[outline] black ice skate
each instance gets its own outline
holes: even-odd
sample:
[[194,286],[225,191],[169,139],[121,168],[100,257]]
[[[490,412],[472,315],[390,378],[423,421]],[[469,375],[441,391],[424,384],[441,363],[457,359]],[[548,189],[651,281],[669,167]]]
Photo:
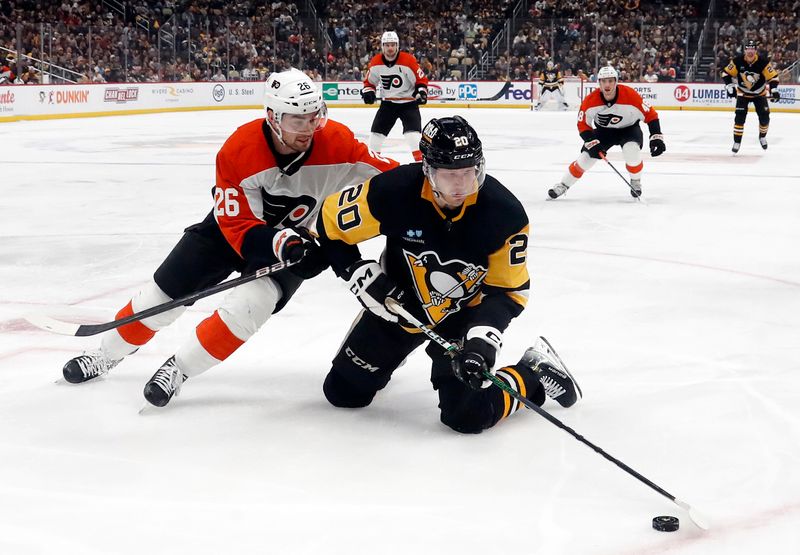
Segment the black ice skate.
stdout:
[[548,191],[548,195],[550,199],[555,199],[563,195],[567,191],[569,187],[563,183],[558,183],[552,188]]
[[580,388],[556,352],[544,337],[540,337],[534,345],[526,350],[521,359],[520,364],[531,368],[543,386],[547,397],[556,401],[564,407],[569,407],[575,404],[582,396]]
[[121,360],[113,360],[109,358],[103,353],[101,349],[89,351],[68,361],[63,368],[63,374],[64,378],[67,382],[75,384],[82,383],[107,373],[117,365]]
[[762,149],[767,150],[768,146],[767,140],[766,137],[759,137],[759,141],[762,148]]
[[631,188],[630,192],[632,197],[637,198],[641,196],[642,192],[641,179],[633,178],[630,182]]
[[173,396],[178,394],[183,383],[188,377],[181,372],[176,363],[174,354],[160,367],[147,383],[144,389],[144,398],[151,404],[157,407],[163,407],[167,405]]
[[737,142],[735,141],[732,146],[731,150],[735,155],[739,151],[741,146],[741,142]]

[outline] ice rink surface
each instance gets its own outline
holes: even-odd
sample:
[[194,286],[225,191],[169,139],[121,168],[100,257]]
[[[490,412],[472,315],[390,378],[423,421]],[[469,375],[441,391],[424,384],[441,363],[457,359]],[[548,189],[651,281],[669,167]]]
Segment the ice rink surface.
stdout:
[[[2,213],[0,220],[0,554],[500,554],[582,555],[800,553],[800,222],[799,115],[774,114],[766,153],[757,144],[757,117],[750,113],[740,155],[730,155],[733,113],[662,112],[667,152],[657,160],[645,155],[643,204],[631,199],[626,186],[602,161],[558,201],[545,201],[546,193],[579,153],[574,113],[425,109],[422,118],[463,113],[484,139],[488,170],[518,195],[531,217],[532,303],[508,330],[500,363],[513,363],[539,334],[550,339],[584,389],[584,399],[569,410],[546,402],[552,414],[671,493],[711,515],[713,528],[703,533],[677,507],[529,410],[478,436],[461,436],[441,425],[424,352],[416,353],[367,409],[351,411],[329,407],[320,389],[329,363],[360,305],[330,271],[305,285],[289,305],[228,361],[188,383],[170,406],[139,414],[144,382],[215,307],[216,297],[204,300],[105,378],[77,386],[57,382],[65,361],[99,339],[64,337],[33,329],[21,316],[34,311],[91,322],[108,320],[149,277],[188,225],[201,220],[211,207],[215,152],[237,126],[261,115],[256,111],[205,112],[13,123],[0,126]],[[330,114],[366,139],[374,111],[333,109]],[[412,160],[396,127],[383,152],[404,162]],[[662,534],[650,528],[653,515],[680,516],[680,531]],[[371,241],[363,251],[375,257],[381,244]],[[625,170],[617,148],[608,157]]]

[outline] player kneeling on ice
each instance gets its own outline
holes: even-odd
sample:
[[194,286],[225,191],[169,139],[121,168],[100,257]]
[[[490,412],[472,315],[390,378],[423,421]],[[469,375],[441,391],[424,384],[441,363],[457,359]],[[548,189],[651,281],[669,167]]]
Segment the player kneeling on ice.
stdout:
[[[344,125],[327,120],[327,110],[316,84],[303,73],[295,69],[272,74],[265,83],[265,116],[240,127],[229,137],[217,155],[214,207],[202,222],[188,227],[181,239],[154,274],[153,279],[117,314],[117,319],[208,288],[235,272],[250,273],[278,262],[294,262],[287,270],[233,288],[213,314],[198,325],[195,333],[159,368],[143,389],[146,400],[157,407],[166,405],[188,377],[196,376],[229,357],[290,299],[303,280],[316,275],[328,266],[318,246],[309,234],[325,196],[397,166],[396,162],[373,155]],[[107,373],[123,359],[147,343],[158,330],[172,323],[186,308],[181,307],[118,328],[104,335],[100,348],[69,360],[62,370],[69,383],[81,383]]]
[[599,88],[588,94],[581,104],[578,116],[578,127],[579,133],[584,142],[580,155],[570,166],[560,182],[548,191],[549,198],[555,199],[561,196],[614,145],[621,146],[626,166],[630,176],[630,192],[634,198],[642,195],[641,177],[643,166],[641,151],[643,144],[643,136],[639,123],[642,119],[648,126],[650,135],[649,142],[650,154],[654,157],[661,155],[666,149],[657,113],[642,98],[633,88],[618,83],[618,72],[611,66],[605,66],[598,71],[598,80]]
[[[493,372],[502,343],[502,332],[527,304],[529,285],[527,250],[529,227],[527,215],[518,199],[496,179],[485,174],[481,142],[473,128],[459,116],[431,120],[424,129],[420,143],[423,162],[405,165],[327,198],[318,221],[319,241],[336,274],[344,279],[363,306],[338,351],[323,385],[326,398],[336,407],[365,408],[388,383],[394,371],[428,338],[386,306],[387,299],[397,300],[412,316],[446,338],[455,338],[463,344],[455,359],[434,342],[425,349],[432,361],[431,382],[438,392],[442,423],[461,433],[478,433],[512,414],[520,405],[499,387],[491,387],[482,372]],[[496,376],[522,395],[541,406],[548,392],[566,407],[575,403],[580,393],[571,377],[542,350],[528,350],[519,363],[496,370]],[[381,234],[387,238],[381,261],[363,260],[357,244]]]

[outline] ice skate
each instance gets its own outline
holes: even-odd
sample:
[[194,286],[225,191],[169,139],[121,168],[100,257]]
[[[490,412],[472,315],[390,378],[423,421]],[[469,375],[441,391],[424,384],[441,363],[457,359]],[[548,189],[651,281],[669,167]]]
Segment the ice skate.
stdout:
[[63,368],[63,374],[64,378],[67,382],[75,384],[82,383],[102,375],[106,374],[118,364],[121,360],[113,360],[107,357],[100,348],[92,351],[88,351],[83,354],[68,361]]
[[641,179],[639,178],[632,178],[630,181],[631,188],[630,192],[632,197],[637,198],[641,196],[642,192]]
[[759,137],[759,142],[762,148],[762,149],[767,150],[768,146],[767,139],[766,137]]
[[734,142],[732,147],[731,150],[734,154],[738,153],[740,149],[741,145],[741,143],[739,142]]
[[553,348],[545,338],[540,337],[534,345],[526,350],[518,364],[529,367],[537,376],[545,391],[547,397],[556,401],[564,407],[571,407],[582,397],[582,393],[577,383]]
[[167,405],[173,396],[178,394],[183,383],[188,377],[183,374],[176,364],[175,356],[172,356],[160,367],[147,383],[144,389],[144,398],[151,404],[157,407],[163,407]]
[[548,190],[548,194],[551,199],[555,199],[563,195],[567,191],[569,187],[563,183],[558,183],[552,188]]

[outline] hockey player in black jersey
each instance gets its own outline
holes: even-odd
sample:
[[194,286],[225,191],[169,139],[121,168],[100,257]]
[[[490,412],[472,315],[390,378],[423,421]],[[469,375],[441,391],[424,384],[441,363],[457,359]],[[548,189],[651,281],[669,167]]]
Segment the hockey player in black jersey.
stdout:
[[[346,280],[363,307],[336,354],[324,384],[325,397],[335,406],[354,408],[368,406],[406,358],[428,339],[415,328],[406,326],[384,303],[390,296],[398,301],[412,314],[442,336],[463,342],[463,350],[454,359],[433,342],[425,349],[432,361],[431,382],[438,392],[442,423],[461,433],[479,433],[516,411],[519,403],[482,376],[482,370],[494,371],[496,357],[501,347],[503,330],[526,306],[530,281],[527,270],[528,218],[520,202],[500,182],[485,173],[481,142],[473,128],[460,116],[432,120],[425,126],[420,143],[423,162],[403,166],[325,199],[318,225],[320,241],[337,275]],[[540,406],[548,394],[564,406],[572,406],[580,394],[570,375],[543,353],[531,347],[519,363],[496,370],[497,377]],[[381,234],[387,238],[381,261],[363,260],[357,244]]]
[[752,102],[758,115],[759,121],[759,141],[763,149],[768,149],[768,143],[766,138],[770,120],[769,108],[767,100],[767,87],[768,85],[772,101],[780,100],[778,89],[778,72],[774,70],[768,57],[761,57],[757,52],[756,41],[750,40],[743,45],[743,54],[734,57],[724,69],[722,73],[727,93],[730,98],[737,97],[734,124],[734,142],[732,148],[734,154],[738,152],[740,148],[749,105]]

